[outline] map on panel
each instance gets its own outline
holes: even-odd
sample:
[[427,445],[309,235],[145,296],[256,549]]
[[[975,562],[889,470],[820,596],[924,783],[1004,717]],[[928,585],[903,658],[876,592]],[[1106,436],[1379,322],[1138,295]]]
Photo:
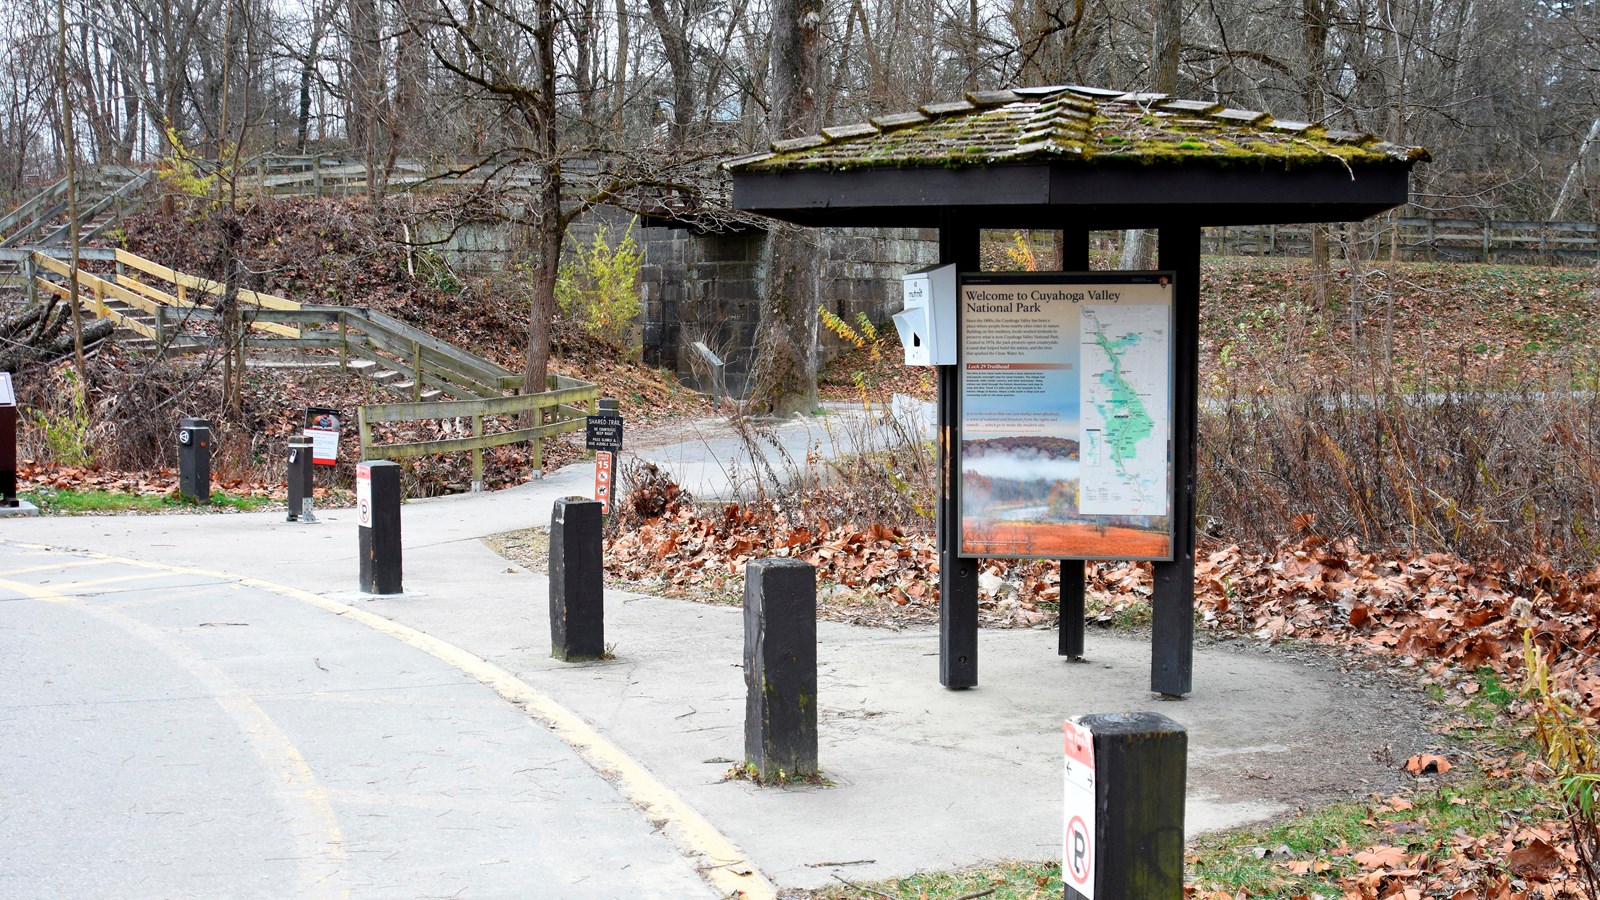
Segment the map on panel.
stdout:
[[1169,309],[1163,304],[1085,304],[1082,308],[1082,372],[1079,381],[1083,443],[1079,511],[1083,514],[1165,516],[1169,508],[1168,453]]

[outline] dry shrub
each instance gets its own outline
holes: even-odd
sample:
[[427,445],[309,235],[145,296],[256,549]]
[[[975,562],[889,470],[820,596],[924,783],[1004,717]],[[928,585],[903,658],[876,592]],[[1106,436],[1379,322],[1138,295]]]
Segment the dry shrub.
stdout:
[[605,522],[605,529],[608,537],[635,530],[648,521],[666,517],[676,512],[679,508],[693,503],[693,497],[678,485],[667,471],[649,462],[635,458],[628,460],[620,466],[617,476],[616,502]]
[[1355,540],[1365,548],[1413,553],[1448,552],[1465,559],[1508,560],[1544,555],[1568,567],[1587,568],[1600,561],[1600,399],[1592,393],[1508,393],[1447,389],[1430,393],[1403,393],[1392,389],[1363,394],[1340,382],[1294,397],[1231,398],[1203,412],[1200,422],[1199,514],[1212,536],[1268,549],[1308,533]]
[[923,435],[927,424],[916,402],[900,406],[878,406],[822,420],[826,437],[813,446],[804,459],[796,459],[786,448],[774,424],[735,414],[728,419],[747,450],[749,472],[731,471],[738,501],[767,505],[790,526],[827,530],[829,526],[850,525],[861,527],[875,524],[921,531],[931,527],[938,474],[934,443]]
[[213,411],[222,408],[221,395],[214,379],[181,364],[161,359],[145,359],[131,364],[124,360],[108,360],[90,367],[96,396],[96,425],[94,437],[99,464],[116,470],[136,470],[175,466],[177,461],[176,437],[179,421],[185,417],[218,419]]

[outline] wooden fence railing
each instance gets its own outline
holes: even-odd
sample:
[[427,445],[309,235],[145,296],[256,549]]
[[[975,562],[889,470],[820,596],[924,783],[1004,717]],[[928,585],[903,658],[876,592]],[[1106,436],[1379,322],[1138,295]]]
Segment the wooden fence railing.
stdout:
[[[599,394],[597,385],[553,374],[546,392],[485,399],[367,405],[359,409],[359,433],[364,458],[400,459],[444,453],[471,452],[473,484],[483,482],[483,450],[525,441],[531,443],[531,467],[536,470],[542,465],[542,439],[584,428],[584,417],[595,412]],[[372,425],[384,423],[427,420],[463,420],[470,420],[471,436],[405,443],[378,444],[373,440]],[[519,418],[531,414],[542,424],[485,434],[485,417]]]
[[0,240],[11,244],[11,236],[18,227],[28,224],[38,215],[48,209],[65,195],[68,183],[66,178],[62,178],[0,218]]
[[[271,154],[241,163],[233,180],[234,190],[242,194],[330,196],[365,192],[367,183],[367,167],[359,157],[343,154],[323,154],[294,156]],[[484,184],[490,180],[499,188],[528,188],[538,183],[537,168],[529,166],[474,166],[480,162],[438,158],[403,158],[396,161],[386,177],[389,190],[408,190],[427,185],[449,188]],[[563,164],[563,175],[580,178],[599,174],[599,164],[593,160],[575,159]]]
[[[1600,222],[1479,220],[1400,217],[1363,222],[1353,232],[1349,226],[1334,226],[1335,241],[1359,247],[1364,258],[1447,261],[1573,263],[1600,260]],[[1204,252],[1219,255],[1309,256],[1313,226],[1299,224],[1206,228]]]
[[342,368],[352,368],[352,357],[406,376],[405,386],[411,390],[414,403],[429,399],[429,394],[443,393],[458,397],[481,399],[502,397],[522,387],[523,378],[491,361],[467,352],[381,312],[357,307],[305,306],[293,311],[263,310],[254,313],[253,322],[300,326],[300,333],[294,338],[253,338],[247,341],[247,348],[272,349],[337,350]]
[[[213,304],[196,302],[189,297],[191,291],[210,296],[222,296],[227,289],[224,283],[181,272],[153,262],[118,248],[114,251],[116,263],[115,285],[137,293],[156,305],[152,307],[131,304],[152,313],[155,318],[152,336],[160,343],[165,343],[165,334],[169,325],[180,327],[200,309],[210,309]],[[301,308],[301,304],[278,296],[247,289],[239,289],[236,294],[240,302],[261,310],[293,311]],[[256,320],[246,314],[252,328],[285,338],[296,338],[300,336],[298,329],[284,324]],[[149,278],[170,284],[171,288],[162,288],[148,283]],[[133,273],[146,276],[143,281]]]

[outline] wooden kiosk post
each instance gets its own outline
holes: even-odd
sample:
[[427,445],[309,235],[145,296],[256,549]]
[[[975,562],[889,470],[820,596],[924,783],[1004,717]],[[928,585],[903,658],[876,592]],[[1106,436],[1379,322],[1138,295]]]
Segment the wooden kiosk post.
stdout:
[[[961,541],[959,424],[961,420],[959,365],[938,366],[936,426],[940,483],[936,516],[937,550],[940,567],[940,683],[948,689],[966,689],[977,685],[978,571],[976,561],[958,556]],[[975,271],[979,265],[980,229],[974,225],[958,223],[957,217],[947,210],[940,222],[940,263],[955,263],[958,271]],[[959,328],[960,307],[957,303],[957,323]]]

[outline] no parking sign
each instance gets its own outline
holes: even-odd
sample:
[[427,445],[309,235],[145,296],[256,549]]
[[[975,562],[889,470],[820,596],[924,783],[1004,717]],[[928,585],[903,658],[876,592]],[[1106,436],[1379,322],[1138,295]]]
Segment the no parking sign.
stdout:
[[1095,770],[1092,732],[1072,718],[1064,722],[1064,757],[1065,767],[1064,790],[1064,839],[1062,873],[1063,882],[1085,900],[1094,900],[1095,826]]
[[360,463],[356,469],[356,501],[358,513],[358,527],[368,528],[372,527],[372,492],[371,469],[368,463]]

